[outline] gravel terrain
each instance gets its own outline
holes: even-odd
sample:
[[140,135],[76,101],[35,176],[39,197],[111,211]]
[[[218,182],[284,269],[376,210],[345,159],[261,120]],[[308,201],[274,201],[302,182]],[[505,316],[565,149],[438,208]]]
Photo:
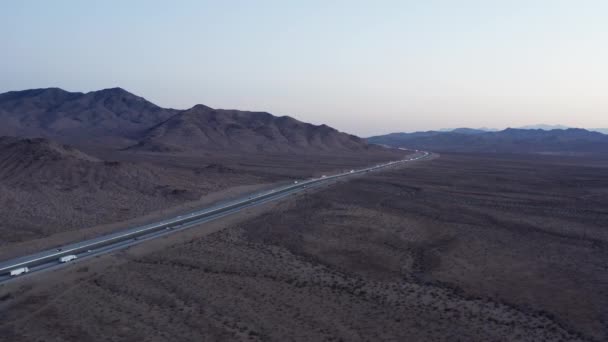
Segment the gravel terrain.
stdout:
[[[133,221],[145,217],[156,220],[172,212],[183,212],[207,206],[214,202],[234,198],[257,189],[325,173],[342,171],[349,168],[366,166],[379,161],[401,158],[406,153],[391,151],[340,155],[238,154],[212,154],[203,156],[121,152],[109,150],[93,150],[87,152],[43,138],[30,139],[7,137],[0,137],[0,207],[0,259],[28,249],[25,245],[35,245],[40,249],[80,239],[100,233],[132,226]],[[243,189],[234,192],[229,189]]]
[[42,276],[38,281],[25,279],[0,287],[0,341],[190,341],[194,340],[295,341],[598,341],[608,340],[608,251],[607,244],[608,210],[607,161],[576,158],[452,155],[444,155],[437,159],[357,179],[297,196],[288,201],[243,213],[195,230]]

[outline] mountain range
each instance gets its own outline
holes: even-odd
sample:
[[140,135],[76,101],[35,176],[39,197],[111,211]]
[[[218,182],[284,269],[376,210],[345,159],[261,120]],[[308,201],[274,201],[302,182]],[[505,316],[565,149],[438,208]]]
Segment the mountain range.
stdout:
[[547,152],[608,152],[607,143],[608,136],[600,133],[608,130],[594,129],[598,132],[557,125],[537,125],[499,131],[487,128],[474,129],[465,127],[435,131],[408,133],[397,133],[372,137],[366,140],[336,130],[328,126],[305,123],[287,116],[278,117],[268,113],[210,108],[200,104],[185,110],[160,107],[145,99],[120,88],[105,89],[86,93],[65,91],[59,88],[46,88],[0,93],[0,136],[12,136],[30,138],[45,138],[79,147],[98,147],[146,152],[199,154],[204,152],[269,153],[312,153],[357,152],[374,149],[376,144],[451,152],[522,152],[526,153]]
[[408,133],[395,133],[379,136],[371,137],[366,140],[371,143],[399,147],[423,149],[439,152],[481,152],[504,153],[608,153],[608,135],[581,129],[556,129],[552,130],[532,129],[517,129],[509,128],[501,131],[489,132],[474,130],[457,130],[447,132],[435,131]]
[[[500,130],[497,129],[484,127],[482,128],[468,128],[465,127],[461,128],[444,128],[437,131],[444,132],[474,133],[491,132],[495,132]],[[534,125],[527,125],[514,128],[532,130],[538,129],[543,130],[563,130],[577,127],[571,127],[563,125],[538,124]],[[608,128],[586,128],[586,130],[606,134],[608,134]]]
[[278,117],[268,113],[215,109],[200,104],[186,110],[163,108],[120,88],[114,88],[84,93],[67,91],[57,88],[47,88],[7,92],[0,95],[0,136],[42,137],[77,146],[97,146],[153,152],[182,152],[223,151],[250,152],[254,151],[283,153],[290,152],[359,151],[374,148],[358,137],[340,132],[328,126],[308,124],[287,116]]

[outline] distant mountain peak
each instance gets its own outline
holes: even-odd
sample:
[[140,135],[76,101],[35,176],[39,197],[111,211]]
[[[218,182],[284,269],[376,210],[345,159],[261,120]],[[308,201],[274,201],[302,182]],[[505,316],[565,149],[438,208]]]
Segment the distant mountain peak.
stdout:
[[479,134],[488,132],[486,130],[461,127],[463,128],[457,128],[450,131],[454,133],[469,134]]
[[85,95],[92,95],[97,98],[113,98],[111,97],[120,98],[128,98],[141,101],[146,101],[143,97],[138,96],[122,88],[118,87],[108,88],[96,91],[91,91]]
[[111,144],[118,147],[123,147],[134,142],[129,140],[136,138],[146,130],[174,115],[177,111],[160,107],[119,87],[115,87],[96,91],[92,91],[87,93],[69,92],[59,88],[48,88],[19,91],[0,94],[0,120],[3,124],[0,128],[0,135],[31,137],[46,137],[66,143],[75,144]]
[[41,88],[7,92],[0,95],[0,110],[2,110],[1,102],[31,98],[35,98],[36,97],[46,101],[63,101],[73,95],[82,93],[71,93],[60,88],[54,87],[49,88]]
[[69,93],[69,92],[61,88],[57,87],[50,87],[48,88],[33,89],[32,91],[33,93],[37,92],[38,93],[50,93],[54,94],[63,93]]
[[105,88],[98,91],[104,92],[102,91],[117,92],[129,92],[124,89],[125,88],[117,87],[111,87],[109,88]]
[[131,149],[158,152],[172,152],[176,151],[192,153],[203,151],[266,152],[278,153],[291,152],[346,151],[360,151],[369,147],[364,140],[338,131],[326,125],[315,125],[301,122],[289,117],[277,117],[269,113],[219,109],[213,109],[203,105],[197,105],[192,108],[181,112],[168,120],[152,128],[140,142],[131,147]]
[[456,128],[442,128],[435,132],[450,132],[468,134],[474,134],[488,132],[497,131],[497,129],[490,128],[484,127],[477,128],[463,127],[460,127]]
[[561,130],[565,130],[571,127],[557,124],[556,125],[544,124],[537,124],[535,125],[527,125],[519,127],[517,128],[522,129],[531,129],[550,130],[554,130],[556,129]]
[[210,111],[214,110],[214,109],[205,105],[201,104],[197,104],[190,109],[188,110],[197,111]]
[[140,97],[120,87],[113,87],[111,88],[107,88],[95,91],[90,92],[93,93],[97,93],[115,95],[129,95],[137,97]]

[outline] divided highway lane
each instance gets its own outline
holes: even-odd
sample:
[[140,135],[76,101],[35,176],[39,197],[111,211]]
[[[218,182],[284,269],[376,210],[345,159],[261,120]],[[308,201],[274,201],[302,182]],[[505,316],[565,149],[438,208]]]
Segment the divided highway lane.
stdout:
[[[124,240],[98,249],[84,251],[75,254],[77,259],[69,263],[62,263],[57,259],[53,259],[45,263],[38,265],[29,268],[29,275],[33,272],[47,271],[88,259],[92,257],[104,254],[129,247],[143,242],[152,239],[160,237],[182,230],[188,229],[206,222],[212,221],[250,207],[257,206],[271,201],[275,201],[288,196],[303,189],[295,189],[288,192],[285,192],[278,196],[250,203],[242,207],[233,209],[206,217],[201,218],[184,224],[172,226],[170,229],[164,229],[147,234],[139,236],[133,239]],[[0,283],[16,278],[6,274],[0,276]],[[308,188],[313,188],[321,185],[325,183],[317,183],[309,186]]]
[[10,260],[0,263],[0,283],[7,281],[16,277],[9,274],[13,271],[22,268],[27,268],[28,272],[18,275],[18,277],[67,264],[61,263],[58,259],[70,255],[76,255],[80,259],[107,253],[133,245],[144,241],[198,225],[242,210],[246,208],[279,199],[314,186],[318,186],[340,178],[377,170],[403,163],[429,158],[430,153],[416,150],[416,153],[402,160],[390,162],[358,170],[353,170],[342,173],[309,180],[297,181],[289,185],[250,195],[231,201],[155,223],[137,227],[49,250]]

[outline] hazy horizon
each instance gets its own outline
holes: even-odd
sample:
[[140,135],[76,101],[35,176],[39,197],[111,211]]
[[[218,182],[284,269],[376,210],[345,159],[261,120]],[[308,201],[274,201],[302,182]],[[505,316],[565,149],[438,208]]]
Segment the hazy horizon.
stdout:
[[325,123],[340,130],[361,136],[462,127],[502,128],[541,124],[558,124],[575,127],[608,128],[608,98],[604,95],[608,81],[608,68],[605,64],[608,54],[608,3],[600,1],[538,1],[476,1],[376,2],[372,5],[341,1],[331,3],[312,1],[302,4],[275,1],[251,2],[221,2],[185,1],[175,5],[158,1],[106,1],[102,3],[79,1],[35,1],[5,4],[1,18],[3,56],[0,62],[0,92],[35,88],[58,87],[70,91],[84,92],[118,86],[161,106],[185,109],[199,103],[218,108],[265,111],[317,124]]

